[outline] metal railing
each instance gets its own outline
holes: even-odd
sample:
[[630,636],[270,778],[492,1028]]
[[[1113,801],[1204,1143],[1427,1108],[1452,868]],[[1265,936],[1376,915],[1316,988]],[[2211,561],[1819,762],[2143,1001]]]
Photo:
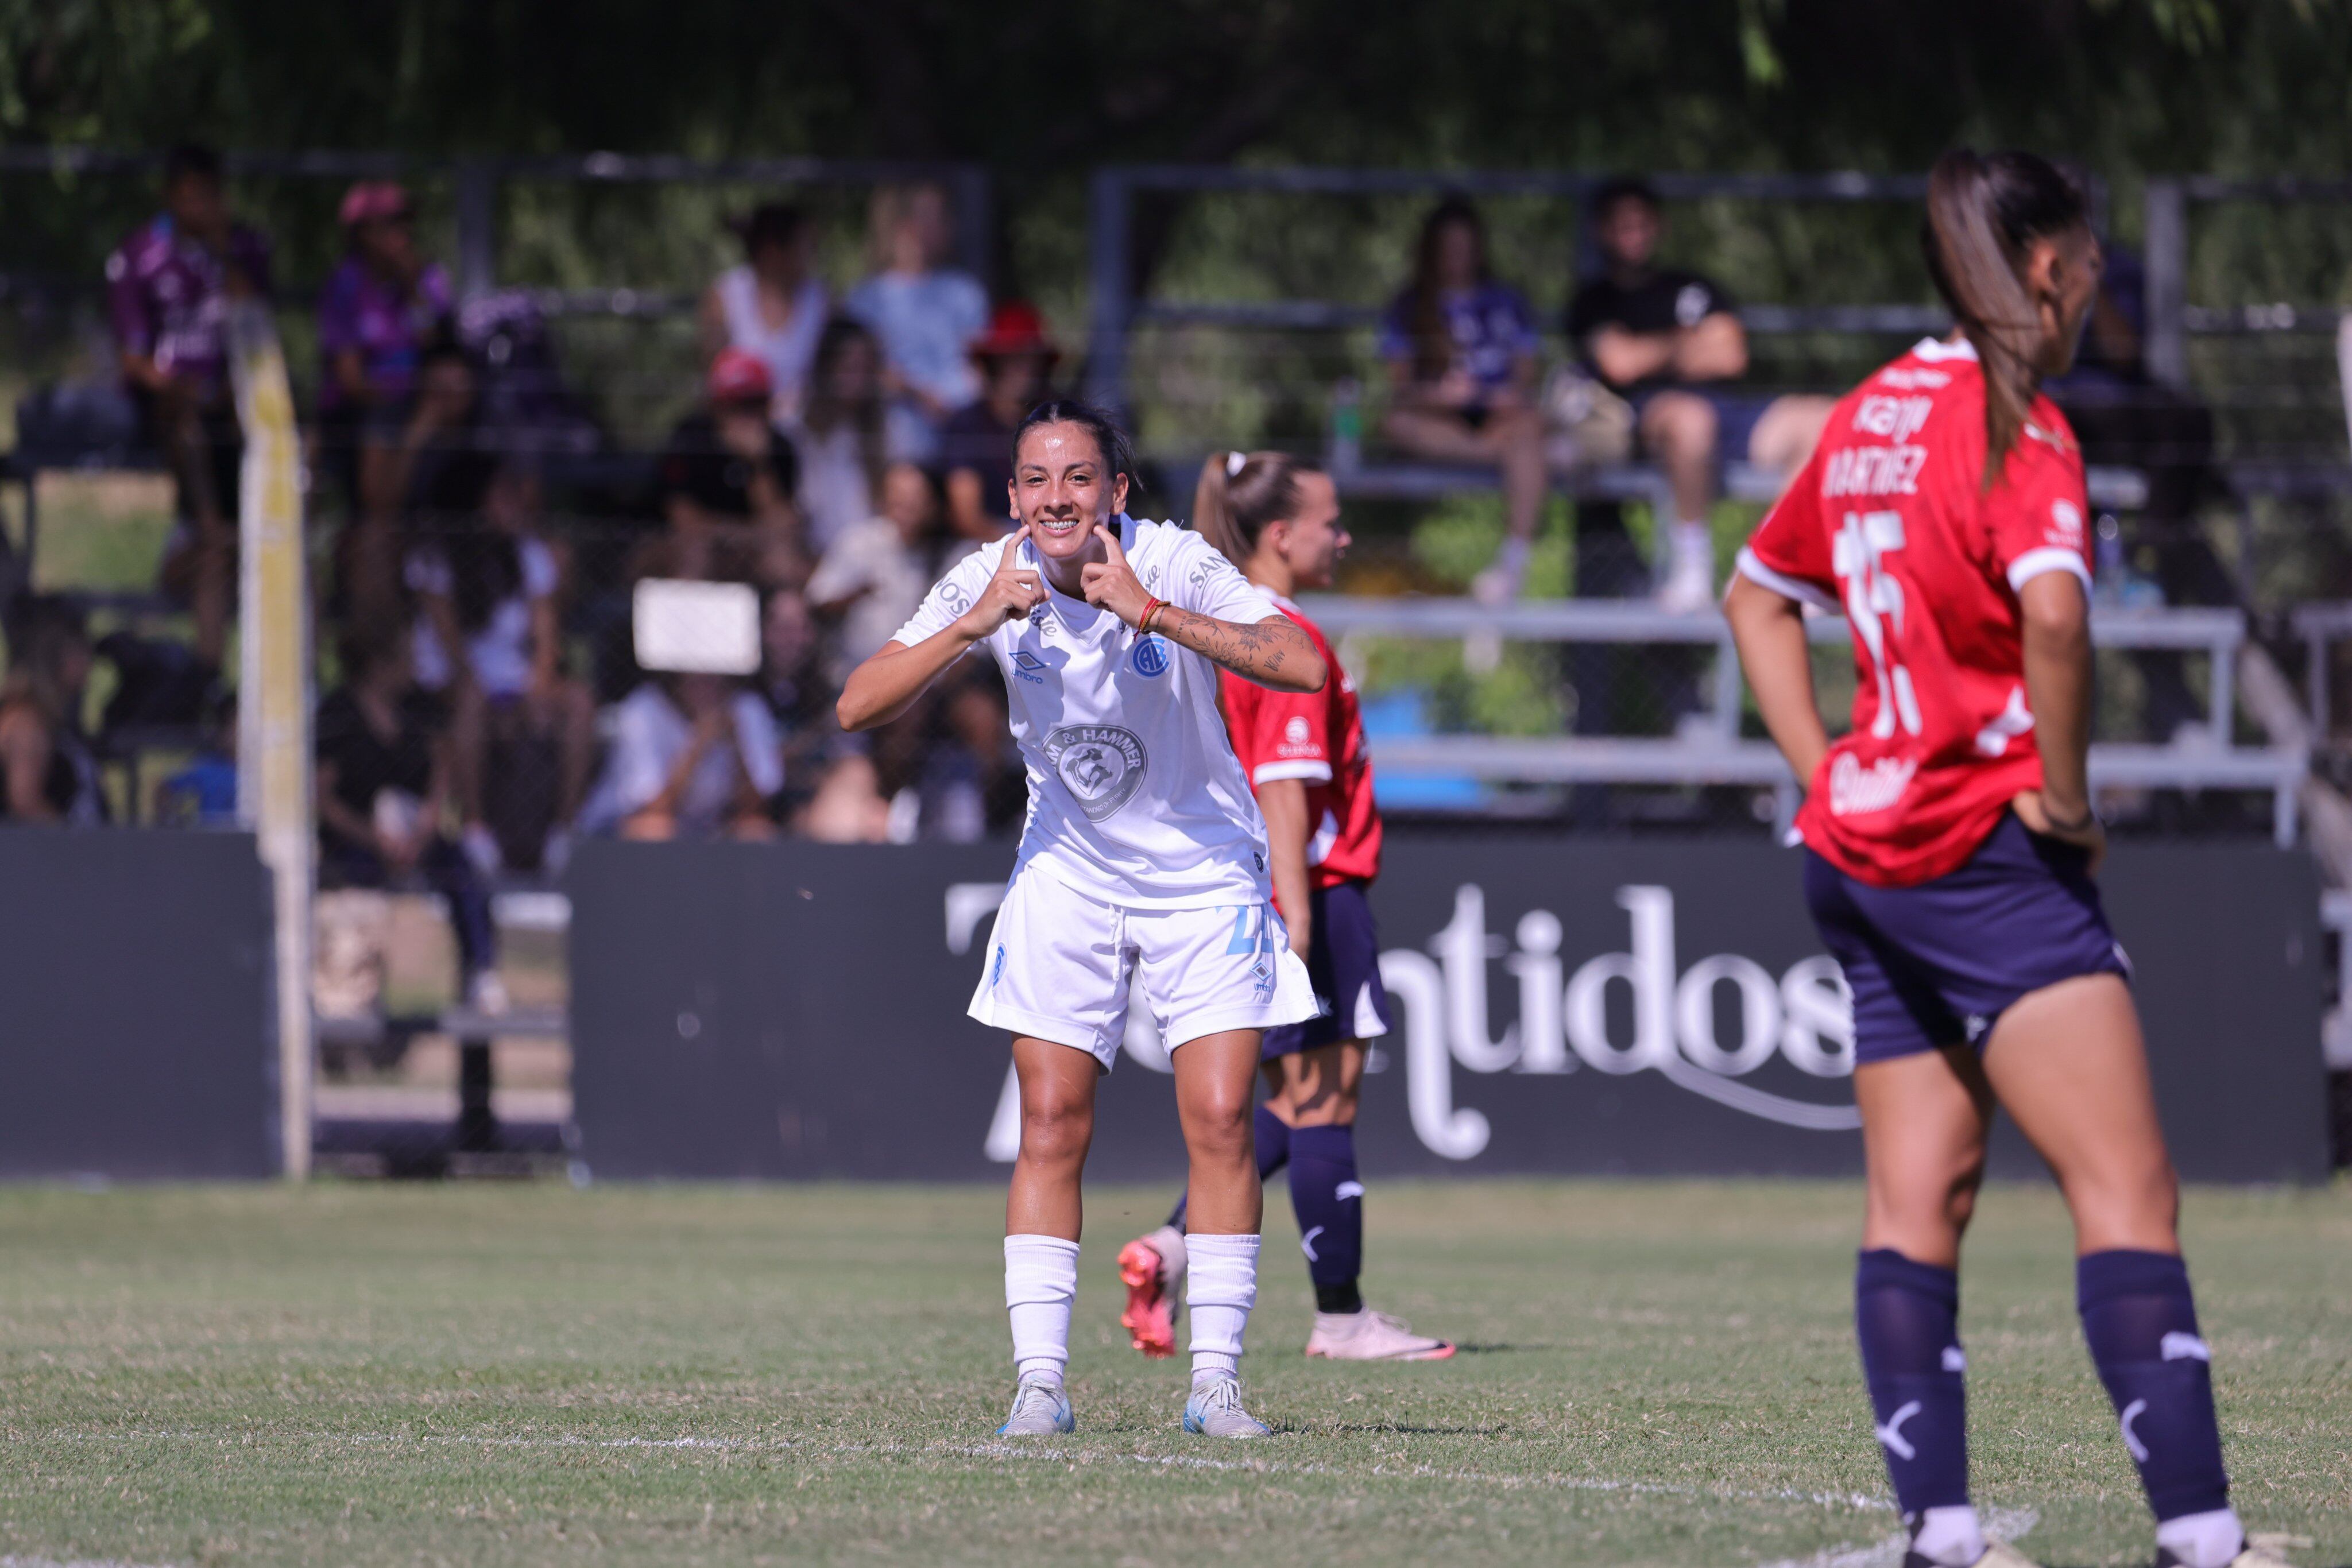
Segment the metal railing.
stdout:
[[[1643,603],[1600,601],[1525,601],[1497,608],[1465,598],[1361,598],[1319,595],[1302,600],[1302,608],[1338,643],[1366,636],[1451,640],[1481,635],[1566,644],[1638,644],[1713,648],[1708,709],[1675,737],[1436,736],[1373,737],[1373,758],[1382,769],[1400,774],[1470,777],[1489,782],[1550,784],[1729,785],[1775,789],[1783,820],[1793,814],[1797,784],[1773,745],[1740,735],[1745,685],[1728,624],[1719,613],[1679,614]],[[2301,747],[2245,747],[2232,745],[2236,659],[2248,636],[2245,619],[2238,611],[2213,609],[2126,610],[2096,607],[2091,615],[2094,643],[2100,648],[2203,652],[2211,662],[2209,698],[2210,747],[2099,742],[2090,751],[2093,787],[2253,790],[2272,794],[2273,839],[2284,848],[2296,841],[2297,792],[2309,767]],[[1843,617],[1808,617],[1808,636],[1816,644],[1843,645],[1850,634]]]

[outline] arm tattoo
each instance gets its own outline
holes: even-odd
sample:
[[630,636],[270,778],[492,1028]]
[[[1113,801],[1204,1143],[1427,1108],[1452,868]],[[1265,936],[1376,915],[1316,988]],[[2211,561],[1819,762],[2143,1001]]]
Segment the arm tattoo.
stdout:
[[1286,620],[1253,624],[1224,622],[1171,605],[1158,620],[1154,629],[1244,678],[1281,689],[1308,689],[1283,672],[1311,662],[1313,650],[1304,632]]

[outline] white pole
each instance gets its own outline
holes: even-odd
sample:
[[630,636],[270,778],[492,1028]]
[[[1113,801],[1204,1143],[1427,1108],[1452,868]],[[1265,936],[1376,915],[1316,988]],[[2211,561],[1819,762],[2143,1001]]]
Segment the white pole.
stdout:
[[259,856],[271,875],[274,894],[275,977],[282,1175],[304,1180],[310,1166],[313,1033],[310,997],[311,904],[315,832],[312,790],[310,661],[298,432],[283,356],[265,306],[248,299],[232,309],[233,378],[244,439],[240,516],[238,816],[257,834]]

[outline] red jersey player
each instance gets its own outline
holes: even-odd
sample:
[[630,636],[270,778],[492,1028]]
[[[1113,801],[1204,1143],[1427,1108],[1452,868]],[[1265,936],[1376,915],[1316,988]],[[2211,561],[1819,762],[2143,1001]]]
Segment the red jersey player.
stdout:
[[[2078,1304],[2086,1338],[2157,1519],[2158,1568],[2252,1568],[2283,1561],[2250,1545],[2228,1500],[2207,1361],[2175,1229],[2178,1192],[2156,1113],[2127,971],[2092,879],[2105,844],[2085,783],[2091,681],[2083,468],[2078,446],[2039,382],[2068,367],[2102,265],[2079,190],[2031,154],[1952,152],[1930,174],[1924,242],[1930,271],[1959,327],[1885,366],[1837,405],[1815,455],[1744,549],[1725,608],[1766,725],[1809,792],[1800,817],[1808,904],[1852,993],[1856,1091],[1869,1193],[1855,1281],[1857,1329],[1877,1435],[1911,1538],[1906,1564],[2005,1567],[2026,1560],[1984,1535],[1969,1499],[1956,1270],[1995,1104],[2004,1105],[2055,1172],[2077,1228]],[[1845,614],[1859,678],[1852,732],[1832,744],[1815,705],[1802,612],[1807,603]]]
[[[1234,453],[1212,457],[1196,486],[1195,528],[1311,638],[1333,675],[1320,692],[1298,697],[1234,680],[1221,683],[1221,698],[1233,744],[1266,821],[1274,892],[1294,949],[1306,959],[1321,1012],[1314,1020],[1268,1030],[1261,1050],[1268,1096],[1255,1116],[1255,1138],[1261,1181],[1285,1165],[1318,1308],[1307,1354],[1354,1360],[1434,1360],[1453,1356],[1455,1347],[1364,1306],[1360,1289],[1362,1183],[1358,1179],[1352,1135],[1367,1040],[1391,1029],[1368,887],[1380,867],[1381,830],[1355,690],[1321,633],[1288,598],[1299,589],[1327,587],[1347,542],[1331,479],[1311,465],[1280,453]],[[1181,1200],[1166,1226],[1129,1244],[1119,1260],[1130,1297],[1122,1319],[1137,1348],[1152,1356],[1172,1352],[1174,1283],[1185,1268],[1184,1205]]]

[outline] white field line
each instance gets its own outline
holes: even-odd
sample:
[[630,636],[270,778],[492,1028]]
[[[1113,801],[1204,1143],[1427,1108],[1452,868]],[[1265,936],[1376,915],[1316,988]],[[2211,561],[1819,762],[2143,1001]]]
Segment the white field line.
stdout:
[[[1840,1544],[1804,1559],[1792,1559],[1764,1564],[1759,1568],[1899,1568],[1908,1544],[1906,1536],[1899,1531],[1866,1547]],[[2021,1540],[2038,1522],[2038,1511],[2031,1510],[1989,1510],[1981,1521],[1988,1534],[2010,1541]]]
[[154,1565],[143,1565],[113,1559],[89,1559],[58,1560],[42,1557],[0,1554],[0,1568],[154,1568]]
[[[270,1434],[263,1440],[270,1445],[314,1443],[543,1450],[565,1449],[674,1450],[790,1453],[816,1458],[959,1458],[992,1460],[1035,1460],[1064,1464],[1103,1460],[1163,1469],[1329,1477],[1345,1479],[1418,1479],[1510,1490],[1535,1489],[1665,1496],[1737,1502],[1792,1502],[1877,1514],[1894,1511],[1886,1499],[1870,1494],[1786,1489],[1746,1490],[1594,1477],[1524,1475],[1376,1462],[1366,1469],[1263,1457],[1223,1458],[1204,1456],[1085,1452],[1003,1442],[905,1444],[810,1444],[791,1439],[695,1437],[598,1438],[577,1434],[469,1437],[450,1433],[365,1433],[305,1431]],[[172,1440],[223,1445],[236,1440],[227,1435],[177,1431],[58,1435],[50,1440],[114,1443]],[[1862,1568],[1858,1565],[1807,1563],[1771,1568]],[[16,1568],[2,1558],[0,1568]]]

